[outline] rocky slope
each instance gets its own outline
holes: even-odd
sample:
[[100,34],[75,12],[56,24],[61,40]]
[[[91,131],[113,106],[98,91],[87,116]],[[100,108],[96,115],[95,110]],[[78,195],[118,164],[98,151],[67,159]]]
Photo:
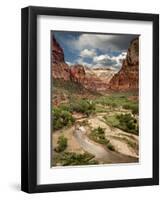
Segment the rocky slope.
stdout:
[[85,69],[82,65],[76,64],[77,65],[73,65],[70,69],[70,77],[73,82],[79,83],[85,87],[86,88],[95,91],[103,91],[107,90],[109,86],[109,82],[111,78],[112,76],[113,78],[114,70],[104,69],[101,71],[97,69]]
[[65,62],[64,58],[64,54],[63,50],[60,46],[58,42],[56,41],[55,37],[52,37],[52,53],[51,51],[52,55],[51,54],[52,62],[52,77],[55,79],[62,79],[66,81],[66,80],[70,80],[70,74],[69,67]]
[[128,49],[127,55],[126,58],[123,62],[122,67],[118,73],[114,75],[110,82],[110,89],[115,90],[125,91],[128,90],[134,90],[138,89],[139,81],[139,39],[137,38],[132,40]]

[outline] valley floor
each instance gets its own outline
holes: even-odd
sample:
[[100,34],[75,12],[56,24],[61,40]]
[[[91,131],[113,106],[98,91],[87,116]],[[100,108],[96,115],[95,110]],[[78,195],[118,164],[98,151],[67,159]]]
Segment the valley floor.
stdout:
[[[85,151],[94,156],[93,158],[100,164],[117,163],[131,163],[138,162],[138,157],[139,149],[138,151],[139,136],[134,134],[128,133],[117,128],[109,126],[110,125],[106,124],[103,118],[107,113],[103,112],[104,113],[99,113],[89,117],[85,117],[80,115],[75,116],[81,118],[76,119],[76,123],[81,124],[77,127],[74,125],[68,128],[64,128],[60,130],[53,132],[52,137],[52,148],[55,149],[58,139],[61,134],[68,139],[68,145],[65,152],[74,152],[78,154],[83,154]],[[108,141],[114,146],[114,151],[107,148],[105,144],[101,144],[92,140],[89,136],[92,128],[97,128],[100,127],[105,129],[105,136]],[[53,160],[54,166],[57,159],[57,153],[53,150]],[[87,125],[82,125],[82,122],[86,122],[84,121],[87,120]],[[111,112],[112,115],[118,112],[113,111],[115,112]],[[63,164],[58,162],[57,165],[61,165]],[[123,111],[124,114],[127,111]]]
[[52,123],[53,127],[52,138],[52,166],[61,166],[84,165],[106,164],[113,163],[134,163],[139,161],[139,111],[138,92],[125,92],[107,93],[101,94],[89,91],[81,86],[70,82],[55,80],[52,94],[52,101],[53,105],[52,114]]

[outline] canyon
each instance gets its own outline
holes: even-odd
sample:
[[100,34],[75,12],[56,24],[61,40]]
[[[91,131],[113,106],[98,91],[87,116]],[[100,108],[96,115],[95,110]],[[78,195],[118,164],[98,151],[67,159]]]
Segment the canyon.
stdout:
[[122,62],[120,69],[116,70],[111,66],[92,66],[92,67],[76,63],[71,65],[66,62],[64,51],[53,35],[52,40],[51,58],[52,82],[52,102],[52,166],[57,166],[90,165],[118,163],[135,163],[139,162],[139,102],[138,98],[139,56],[139,41],[137,37],[130,42],[126,56]]
[[139,42],[138,38],[136,38],[132,40],[128,49],[126,59],[123,60],[121,69],[118,72],[108,67],[101,67],[97,68],[91,67],[93,68],[86,67],[80,64],[75,64],[70,66],[65,62],[64,55],[64,51],[56,40],[54,36],[53,35],[52,42],[52,75],[53,79],[61,79],[65,81],[72,81],[72,82],[81,84],[84,88],[94,91],[120,91],[137,90],[139,81],[138,82],[139,74]]

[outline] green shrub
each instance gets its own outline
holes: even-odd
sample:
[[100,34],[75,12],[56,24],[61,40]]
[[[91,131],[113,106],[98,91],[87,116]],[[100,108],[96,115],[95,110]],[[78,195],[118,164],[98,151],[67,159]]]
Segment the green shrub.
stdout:
[[94,158],[94,156],[88,153],[78,154],[80,153],[68,152],[64,152],[59,154],[54,157],[54,164],[57,164],[58,163],[63,166],[72,165],[86,165],[90,164],[90,165],[94,164],[98,164],[98,162],[92,158]]
[[95,109],[95,103],[92,103],[94,102],[90,100],[86,100],[82,99],[82,100],[74,102],[70,104],[70,108],[71,112],[77,112],[85,114],[88,116],[92,113],[94,113]]
[[62,136],[59,137],[57,143],[58,145],[55,149],[56,152],[60,152],[64,151],[67,147],[67,138],[62,135]]
[[109,142],[107,145],[107,148],[112,151],[115,151],[115,147]]
[[130,114],[124,114],[109,116],[104,116],[105,122],[109,125],[123,130],[124,131],[131,133],[138,134],[139,129],[138,127],[138,123],[136,118],[132,117],[133,116],[129,113]]
[[62,109],[60,108],[54,108],[52,112],[53,122],[53,130],[57,130],[63,128],[63,127],[72,125],[75,121],[75,120],[70,112]]
[[133,101],[128,99],[128,94],[124,95],[120,94],[114,94],[107,96],[103,96],[96,99],[95,102],[95,103],[103,105],[109,106],[113,108],[118,107],[123,107],[125,109],[131,110],[133,114],[138,114],[138,103],[137,101]]
[[119,125],[119,121],[116,117],[116,115],[114,115],[110,116],[106,115],[102,118],[104,118],[106,123],[111,126],[116,127]]
[[132,114],[134,114],[134,115],[139,113],[139,110],[138,105],[134,105],[136,106],[133,106],[132,110]]
[[118,129],[119,128],[120,128],[125,131],[132,133],[138,134],[137,124],[137,120],[133,117],[132,118],[131,114],[120,114],[122,115],[117,115],[116,117],[119,121]]
[[127,103],[129,104],[124,104],[123,107],[125,109],[131,110],[132,112],[132,114],[135,114],[133,115],[138,114],[139,110],[138,104],[136,103]]
[[105,129],[100,127],[99,127],[97,128],[96,128],[91,131],[90,138],[96,142],[97,142],[101,144],[107,144],[108,142],[108,141],[105,136]]
[[129,110],[127,109],[131,109],[130,105],[129,104],[125,104],[124,103],[123,108]]
[[71,110],[70,111],[70,106],[66,104],[60,104],[59,107],[59,109],[70,112]]

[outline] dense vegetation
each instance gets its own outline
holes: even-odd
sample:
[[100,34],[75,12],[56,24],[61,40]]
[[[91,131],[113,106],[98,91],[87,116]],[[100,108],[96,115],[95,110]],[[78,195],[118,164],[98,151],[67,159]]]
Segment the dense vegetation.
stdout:
[[96,142],[103,144],[107,144],[108,142],[108,141],[105,136],[105,129],[100,127],[93,129],[90,134],[90,139],[94,140]]
[[88,116],[91,114],[93,114],[95,111],[95,106],[96,106],[94,102],[92,100],[82,99],[74,99],[68,104],[64,104],[64,103],[59,105],[59,108],[63,110],[67,111],[71,113],[75,112],[82,113]]
[[94,161],[94,156],[86,152],[82,154],[71,152],[62,152],[64,153],[57,154],[54,158],[54,163],[59,163],[63,166],[70,165],[85,165],[98,164],[98,163],[95,159]]
[[70,105],[70,111],[73,112],[77,112],[82,113],[88,116],[93,113],[94,113],[95,109],[95,103],[93,101],[85,99],[80,99],[82,100],[72,102]]
[[112,107],[115,108],[121,107],[128,110],[131,110],[133,114],[138,114],[138,103],[137,101],[133,101],[128,99],[128,95],[126,94],[122,94],[116,95],[118,94],[111,94],[113,95],[105,96],[101,96],[101,97],[96,99],[95,102],[97,104],[99,104]]
[[119,114],[118,116],[118,114],[111,116],[108,115],[104,116],[104,118],[107,124],[109,124],[109,125],[123,130],[124,131],[135,134],[138,134],[139,129],[137,121],[137,119],[133,117],[130,113],[126,114]]
[[53,130],[57,130],[63,128],[63,127],[72,125],[75,121],[75,120],[70,112],[67,111],[61,108],[53,108],[52,112],[53,126]]
[[62,135],[60,136],[59,137],[57,143],[58,145],[55,149],[56,152],[60,152],[64,151],[67,147],[68,143],[67,145],[68,141],[67,143],[67,138]]

